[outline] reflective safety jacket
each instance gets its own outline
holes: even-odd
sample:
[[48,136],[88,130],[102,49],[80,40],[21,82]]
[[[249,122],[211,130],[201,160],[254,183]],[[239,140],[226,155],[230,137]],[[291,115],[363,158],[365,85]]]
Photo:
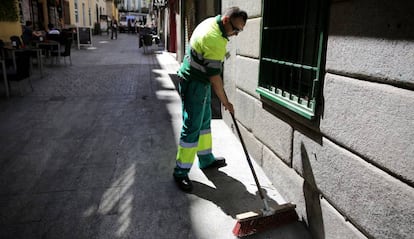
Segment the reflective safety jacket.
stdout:
[[198,80],[209,83],[209,77],[212,76],[221,74],[222,70],[222,63],[224,60],[226,53],[226,48],[228,41],[228,39],[223,26],[220,15],[209,18],[200,23],[196,28],[193,33],[190,40],[190,44],[182,63],[178,73],[179,76],[187,80]]

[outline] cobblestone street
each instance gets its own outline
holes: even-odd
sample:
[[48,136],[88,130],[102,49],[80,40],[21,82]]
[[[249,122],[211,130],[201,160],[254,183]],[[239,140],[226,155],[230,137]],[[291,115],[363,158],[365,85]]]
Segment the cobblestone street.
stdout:
[[[228,159],[228,167],[205,174],[195,166],[190,175],[194,181],[196,190],[191,194],[186,194],[177,189],[172,178],[172,170],[175,164],[176,147],[181,125],[181,102],[176,89],[174,78],[178,65],[173,54],[156,50],[150,54],[143,54],[143,49],[138,48],[137,35],[119,34],[118,40],[111,40],[105,35],[93,37],[93,46],[88,49],[72,47],[72,65],[66,64],[61,59],[59,64],[52,64],[46,59],[42,78],[35,65],[33,78],[34,92],[27,88],[24,97],[18,96],[17,84],[12,84],[12,97],[6,100],[4,89],[0,87],[0,197],[0,239],[30,238],[55,239],[75,238],[96,239],[131,238],[137,239],[160,238],[234,238],[231,231],[235,223],[235,214],[262,207],[256,190],[238,141],[229,127],[220,120],[214,120],[212,126],[215,151]],[[300,222],[258,235],[253,238],[310,238],[304,226]],[[270,198],[278,202],[284,201],[259,169],[259,177]]]

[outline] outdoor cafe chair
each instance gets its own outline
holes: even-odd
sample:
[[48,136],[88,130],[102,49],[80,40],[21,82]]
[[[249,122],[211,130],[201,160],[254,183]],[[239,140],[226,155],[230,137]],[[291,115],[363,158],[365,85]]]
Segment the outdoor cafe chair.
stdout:
[[12,64],[12,60],[7,54],[6,50],[4,49],[5,45],[6,44],[2,41],[4,40],[0,40],[0,59],[4,60],[4,62],[6,65],[10,65]]
[[148,48],[150,48],[151,47],[153,43],[153,39],[151,34],[147,34],[143,35],[142,39],[143,43],[142,43],[144,48],[144,52],[148,52]]
[[49,40],[56,41],[61,43],[62,39],[61,35],[59,34],[51,34],[47,33],[46,35],[46,39]]
[[[41,55],[41,49],[35,47],[31,44],[28,43],[26,46],[21,39],[21,37],[15,35],[10,37],[12,47],[11,48],[11,49],[15,49],[20,50],[18,49],[23,49],[30,52],[30,56],[32,60],[34,59],[37,65],[40,70],[41,75],[43,75],[43,65]],[[8,60],[7,58],[3,48],[1,55],[6,59],[6,64],[9,64],[10,60],[12,60],[9,56]],[[1,47],[4,48],[4,42]],[[33,62],[34,61],[30,62],[33,63]]]
[[[60,44],[61,45],[59,41],[50,40],[46,39],[47,40],[43,41],[37,43],[37,47],[41,49],[42,50],[42,54],[47,58],[50,58],[50,62],[52,65],[53,61],[53,58],[51,58],[52,54],[52,52],[56,51],[58,53],[61,48]],[[58,58],[57,56],[56,61],[57,63]]]
[[[51,56],[58,57],[63,57],[65,65],[66,63],[66,57],[69,57],[70,65],[72,65],[71,54],[72,40],[73,42],[72,38],[66,38],[66,39],[62,41],[64,46],[64,47],[61,47],[60,54],[59,54],[58,50],[55,50],[51,51]],[[63,50],[61,49],[63,48]]]
[[9,82],[9,87],[11,87],[10,82],[18,82],[19,84],[20,95],[23,96],[23,92],[21,82],[26,79],[27,79],[32,91],[33,91],[33,86],[30,78],[31,74],[31,60],[30,51],[18,51],[20,52],[16,52],[16,69],[10,67],[7,71],[7,79]]
[[11,36],[10,39],[11,42],[13,47],[16,47],[14,48],[19,49],[23,47],[23,44],[21,38],[19,36],[13,35],[15,36]]

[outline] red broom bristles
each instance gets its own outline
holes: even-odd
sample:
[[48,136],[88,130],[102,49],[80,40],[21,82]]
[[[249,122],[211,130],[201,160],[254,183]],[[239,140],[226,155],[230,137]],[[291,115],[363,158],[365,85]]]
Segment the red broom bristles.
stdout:
[[259,214],[253,215],[247,218],[239,219],[236,224],[233,230],[233,234],[238,237],[248,236],[255,233],[264,231],[271,228],[280,226],[289,223],[298,219],[298,217],[294,208],[288,210],[276,211],[272,215],[267,215]]

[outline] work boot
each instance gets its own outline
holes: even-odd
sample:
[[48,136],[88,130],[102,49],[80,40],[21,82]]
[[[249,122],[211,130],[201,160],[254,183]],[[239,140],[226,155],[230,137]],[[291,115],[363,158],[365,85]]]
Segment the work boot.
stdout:
[[216,157],[214,161],[209,165],[202,168],[201,168],[202,170],[209,169],[216,169],[227,166],[227,165],[226,161],[224,157]]
[[173,174],[174,179],[177,185],[182,191],[187,192],[191,192],[193,188],[193,186],[191,180],[186,176],[180,177]]

